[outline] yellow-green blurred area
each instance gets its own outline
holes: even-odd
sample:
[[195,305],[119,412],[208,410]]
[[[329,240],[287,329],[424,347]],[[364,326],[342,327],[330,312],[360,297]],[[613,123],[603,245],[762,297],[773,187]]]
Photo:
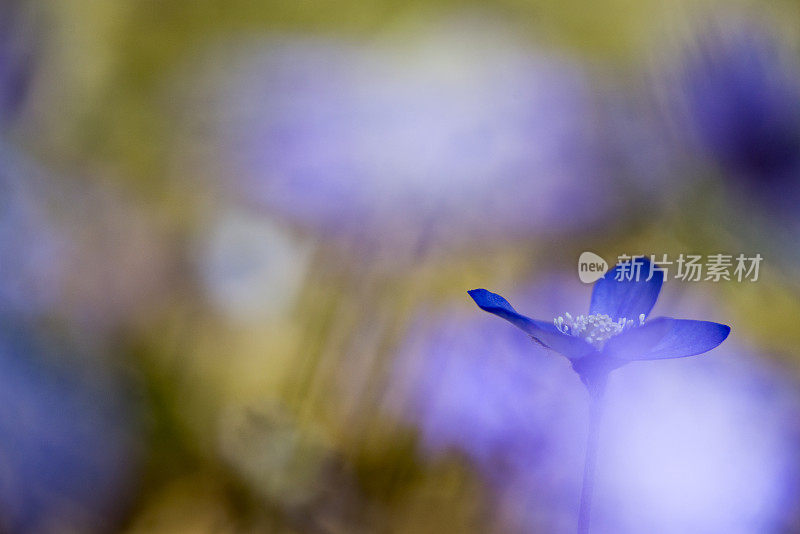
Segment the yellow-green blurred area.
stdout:
[[586,313],[592,289],[577,278],[577,257],[590,250],[613,265],[620,255],[763,256],[757,279],[679,281],[672,263],[655,314],[728,323],[732,337],[708,355],[665,362],[638,362],[615,372],[600,452],[595,517],[596,533],[800,533],[800,95],[800,9],[796,2],[629,1],[291,0],[73,0],[60,2],[0,0],[0,533],[574,533],[587,414],[585,390],[565,360],[475,307],[465,291],[481,286],[504,294],[520,311],[548,322],[565,312]]

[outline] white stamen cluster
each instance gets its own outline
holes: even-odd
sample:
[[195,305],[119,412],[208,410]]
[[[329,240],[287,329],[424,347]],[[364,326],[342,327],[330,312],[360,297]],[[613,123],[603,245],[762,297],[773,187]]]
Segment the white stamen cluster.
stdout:
[[639,314],[638,323],[633,319],[621,318],[615,321],[609,315],[601,314],[580,315],[574,318],[569,313],[565,314],[554,319],[554,324],[559,331],[565,334],[584,338],[599,349],[608,339],[621,333],[630,328],[643,325],[645,321],[645,314]]

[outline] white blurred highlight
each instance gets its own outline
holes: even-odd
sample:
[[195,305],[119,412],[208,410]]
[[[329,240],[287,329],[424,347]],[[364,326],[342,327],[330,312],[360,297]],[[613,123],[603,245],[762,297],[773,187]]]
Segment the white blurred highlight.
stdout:
[[197,262],[200,278],[208,298],[228,318],[235,321],[244,321],[272,318],[288,311],[302,285],[312,248],[291,237],[286,231],[265,217],[237,209],[230,209],[221,213],[202,236],[197,248]]

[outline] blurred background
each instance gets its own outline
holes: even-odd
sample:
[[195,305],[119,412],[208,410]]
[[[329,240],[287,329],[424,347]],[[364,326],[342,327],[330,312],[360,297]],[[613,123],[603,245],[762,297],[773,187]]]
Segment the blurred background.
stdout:
[[565,0],[423,1],[72,0],[68,2],[0,0],[0,533],[569,533],[575,531],[588,413],[586,393],[567,361],[475,307],[465,292],[478,286],[501,292],[522,312],[541,319],[586,312],[592,288],[577,279],[577,256],[591,250],[612,263],[621,254],[763,255],[758,281],[667,282],[654,314],[729,323],[734,333],[720,348],[697,358],[632,364],[612,374],[602,430],[593,522],[596,532],[623,534],[800,533],[800,28],[797,2]]

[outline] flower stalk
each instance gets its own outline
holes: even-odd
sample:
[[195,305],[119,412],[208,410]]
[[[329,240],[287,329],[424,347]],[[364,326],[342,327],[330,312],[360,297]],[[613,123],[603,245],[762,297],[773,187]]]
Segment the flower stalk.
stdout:
[[578,518],[578,534],[589,534],[590,530],[591,506],[594,488],[601,420],[603,411],[605,387],[606,382],[605,377],[602,382],[589,389],[589,420],[583,479]]

